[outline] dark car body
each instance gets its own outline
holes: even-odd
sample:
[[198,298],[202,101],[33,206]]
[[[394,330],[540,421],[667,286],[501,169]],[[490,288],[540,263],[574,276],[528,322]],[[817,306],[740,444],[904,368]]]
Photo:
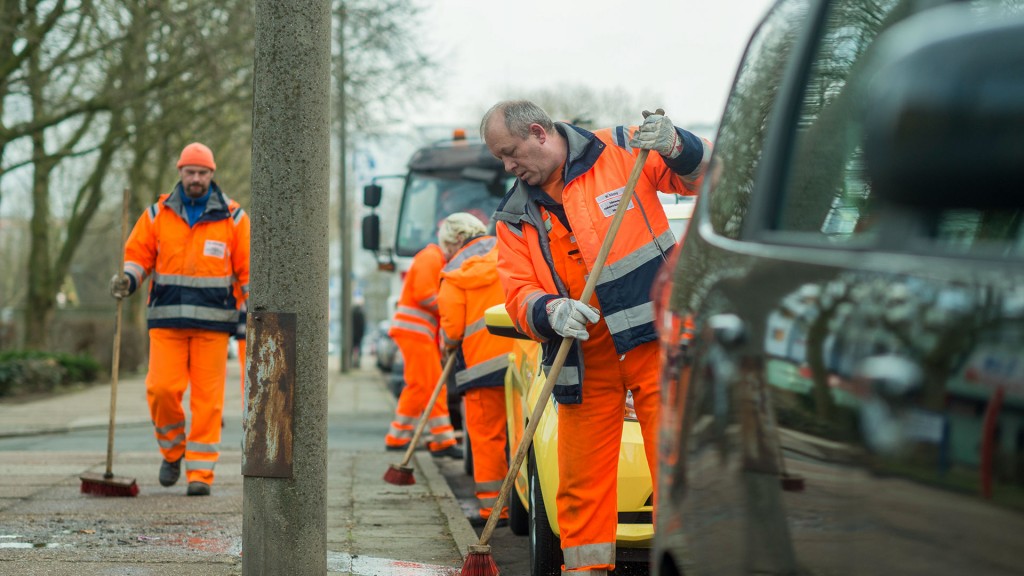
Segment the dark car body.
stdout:
[[659,328],[663,350],[658,490],[652,569],[658,575],[1024,574],[1024,169],[1024,5],[1014,1],[926,2],[903,0],[779,0],[755,32],[734,81],[694,220],[663,286],[657,287]]

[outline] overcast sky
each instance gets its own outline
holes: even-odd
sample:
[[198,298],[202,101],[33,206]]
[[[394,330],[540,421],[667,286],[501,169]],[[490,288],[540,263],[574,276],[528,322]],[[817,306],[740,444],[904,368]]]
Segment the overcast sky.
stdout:
[[422,108],[417,123],[468,123],[497,100],[516,96],[515,89],[531,90],[560,85],[588,85],[601,92],[616,90],[648,107],[662,106],[677,124],[716,123],[720,115],[738,62],[752,31],[772,0],[520,0],[503,2],[474,0],[430,0],[423,16],[430,51],[444,63],[442,101]]

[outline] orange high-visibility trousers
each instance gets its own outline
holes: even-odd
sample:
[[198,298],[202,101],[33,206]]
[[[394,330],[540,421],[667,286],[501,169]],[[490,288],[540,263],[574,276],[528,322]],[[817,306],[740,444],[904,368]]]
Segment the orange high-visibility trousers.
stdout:
[[[385,438],[386,446],[393,448],[406,448],[411,441],[416,425],[424,410],[442,373],[440,354],[436,345],[424,338],[406,337],[399,336],[394,339],[402,353],[404,361],[404,375],[405,385],[400,395],[394,419]],[[445,386],[441,391],[430,413],[425,429],[431,436],[428,447],[432,451],[442,450],[457,443],[450,419]]]
[[[149,330],[150,338],[149,370],[146,379],[147,398],[159,448],[165,460],[176,461],[184,455],[187,480],[213,484],[214,468],[219,456],[227,356],[228,334],[209,330],[154,328]],[[182,404],[185,389],[189,389],[191,422],[186,434],[186,417]]]
[[617,523],[617,468],[622,435],[626,390],[632,390],[635,409],[641,426],[646,456],[653,479],[656,456],[659,394],[657,341],[642,344],[620,357],[615,351],[609,331],[603,319],[589,330],[590,338],[582,343],[585,367],[582,405],[558,405],[558,428],[559,484],[557,503],[558,521],[566,571],[599,569],[614,570],[614,547]]
[[[506,455],[507,432],[506,421],[505,392],[504,387],[483,387],[467,389],[464,396],[465,410],[465,426],[471,440],[471,447],[476,495],[480,505],[480,514],[482,518],[489,518],[503,481],[508,471],[508,463]],[[500,517],[508,518],[508,509],[504,506]]]

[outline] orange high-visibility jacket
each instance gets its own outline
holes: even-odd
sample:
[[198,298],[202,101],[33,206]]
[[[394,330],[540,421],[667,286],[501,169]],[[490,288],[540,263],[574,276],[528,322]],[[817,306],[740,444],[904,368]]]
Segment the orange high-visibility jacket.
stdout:
[[238,203],[224,195],[215,183],[211,183],[211,192],[204,212],[194,226],[189,226],[182,197],[183,193],[180,182],[172,193],[163,195],[139,217],[126,243],[124,271],[129,277],[133,291],[152,273],[147,312],[149,328],[196,328],[232,333],[236,330],[239,316],[237,294],[245,299],[249,291],[250,225],[249,217]]
[[422,338],[436,344],[438,335],[438,313],[437,296],[441,270],[447,260],[438,244],[429,244],[415,255],[403,283],[402,290],[388,335],[393,338],[404,337]]
[[[519,180],[495,211],[499,252],[498,270],[506,295],[506,308],[519,331],[544,343],[544,365],[550,366],[561,339],[550,327],[545,309],[546,302],[559,297],[579,298],[581,294],[570,294],[556,272],[555,260],[570,258],[565,254],[552,254],[547,237],[554,216],[570,228],[585,264],[591,272],[639,151],[627,144],[636,127],[621,126],[591,132],[568,124],[556,123],[555,128],[568,140],[568,154],[563,170],[564,188],[560,207],[539,188]],[[669,161],[657,154],[650,154],[596,286],[595,298],[619,354],[624,354],[636,346],[656,339],[650,290],[657,271],[676,243],[657,195],[658,191],[689,195],[697,194],[710,154],[710,144],[687,131],[676,128],[685,143],[682,155]],[[568,357],[555,389],[555,398],[562,403],[581,402],[582,361],[576,348]]]
[[471,240],[444,266],[438,299],[442,342],[447,347],[459,347],[456,359],[456,384],[460,392],[479,387],[502,386],[513,344],[512,339],[489,334],[483,316],[487,308],[504,302],[504,292],[498,279],[496,237],[484,236]]

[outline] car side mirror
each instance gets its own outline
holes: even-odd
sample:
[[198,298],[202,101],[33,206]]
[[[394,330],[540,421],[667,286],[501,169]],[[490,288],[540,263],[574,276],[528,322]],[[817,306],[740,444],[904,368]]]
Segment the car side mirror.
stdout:
[[485,310],[484,320],[488,331],[493,335],[511,338],[530,340],[527,336],[516,330],[515,326],[505,308],[504,304],[497,304]]
[[864,84],[864,162],[874,197],[887,204],[924,212],[960,208],[985,209],[1013,208],[1024,205],[1024,58],[1024,17],[981,19],[965,5],[951,5],[924,12],[889,29],[878,42]]
[[380,204],[382,196],[382,187],[376,184],[369,184],[363,188],[363,202],[365,206],[373,208],[378,207]]

